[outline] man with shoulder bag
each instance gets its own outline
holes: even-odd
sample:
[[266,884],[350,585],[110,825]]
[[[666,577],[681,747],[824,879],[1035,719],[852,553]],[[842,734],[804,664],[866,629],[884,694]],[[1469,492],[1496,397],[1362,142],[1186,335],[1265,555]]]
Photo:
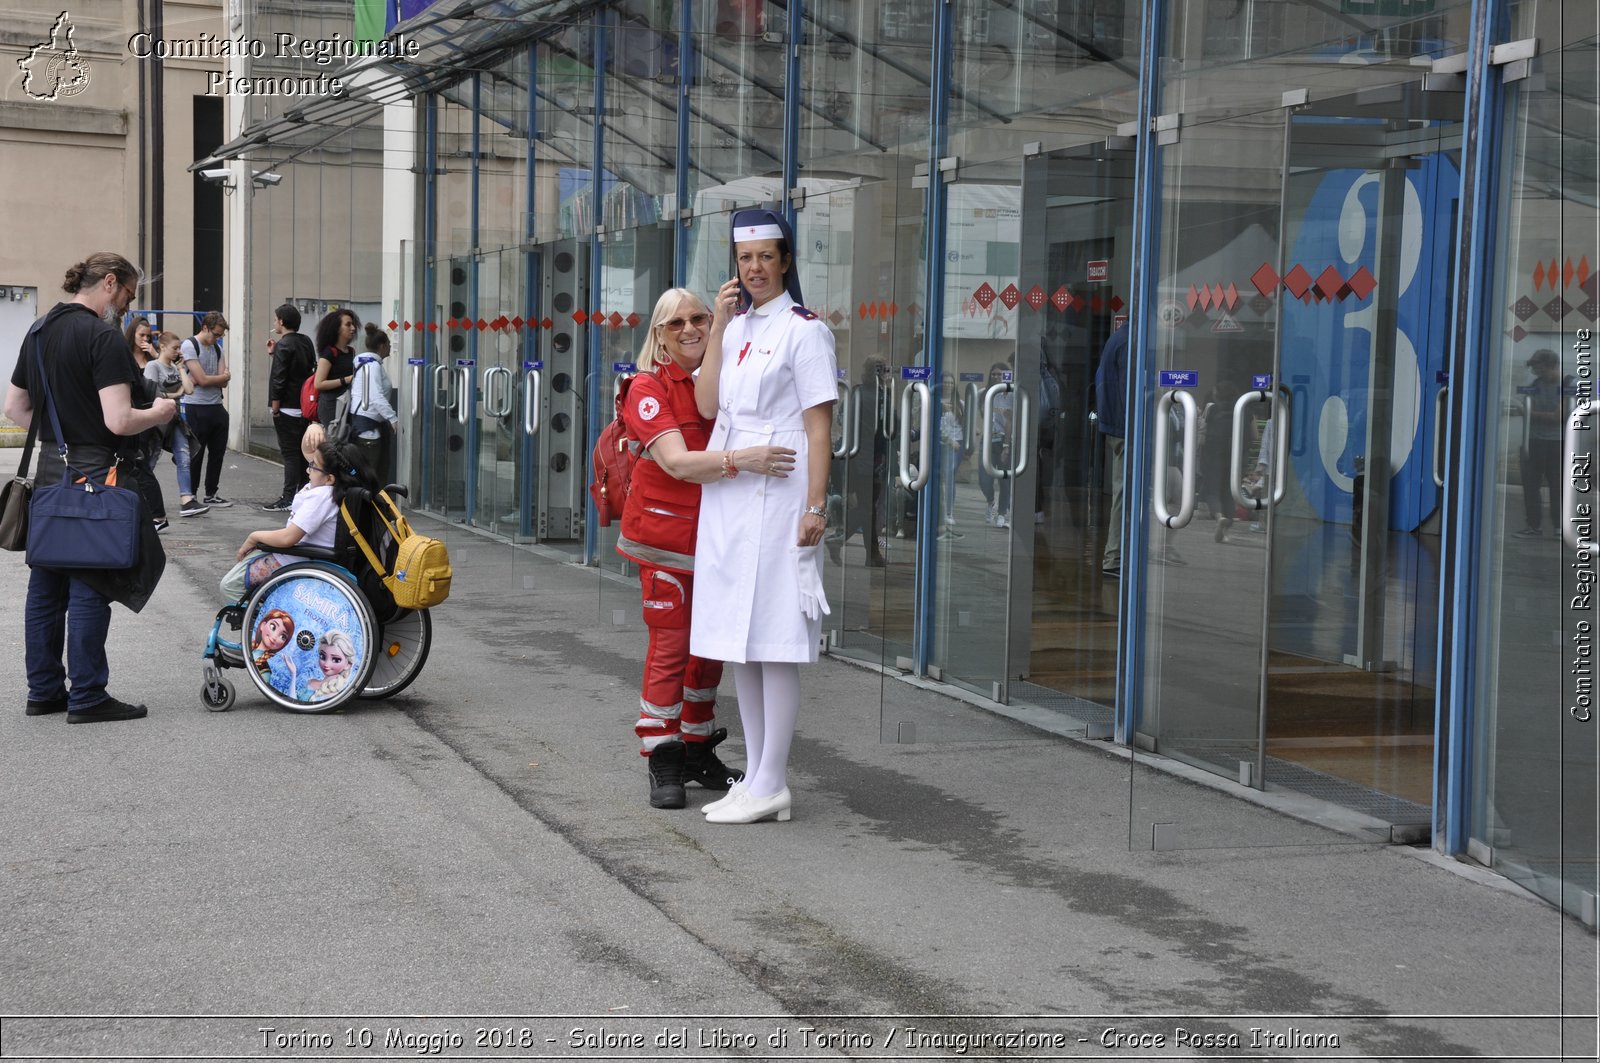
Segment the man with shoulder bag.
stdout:
[[[62,288],[74,298],[52,308],[25,338],[5,399],[4,412],[15,424],[31,428],[36,416],[40,451],[33,506],[37,507],[47,485],[67,482],[112,486],[119,462],[136,460],[139,433],[170,422],[177,408],[171,398],[154,398],[146,409],[135,408],[136,387],[142,392],[142,379],[122,334],[113,325],[134,301],[140,272],[123,256],[102,251],[68,269]],[[45,567],[30,558],[31,572],[25,611],[25,655],[28,680],[27,716],[66,712],[68,723],[106,722],[144,717],[146,706],[121,702],[108,693],[109,672],[106,645],[115,590],[137,576],[140,564],[121,574],[66,567]],[[149,535],[142,546],[161,551],[148,517],[139,518]],[[138,604],[149,598],[146,587]]]

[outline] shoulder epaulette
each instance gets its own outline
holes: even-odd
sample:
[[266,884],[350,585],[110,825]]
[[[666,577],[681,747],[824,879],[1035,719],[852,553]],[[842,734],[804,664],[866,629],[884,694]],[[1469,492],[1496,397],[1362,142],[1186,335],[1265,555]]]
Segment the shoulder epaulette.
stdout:
[[811,320],[815,320],[819,317],[815,312],[803,306],[797,304],[790,307],[792,312],[804,319]]

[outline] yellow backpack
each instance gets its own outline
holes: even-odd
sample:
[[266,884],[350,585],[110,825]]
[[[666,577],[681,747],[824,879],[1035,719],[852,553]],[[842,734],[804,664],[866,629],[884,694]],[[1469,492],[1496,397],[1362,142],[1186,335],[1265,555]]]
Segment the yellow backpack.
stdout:
[[341,501],[340,510],[352,537],[391,593],[397,605],[404,609],[428,609],[443,602],[448,597],[453,574],[445,544],[436,539],[416,534],[387,493],[380,490],[377,496],[389,510],[393,520],[373,501],[374,510],[387,528],[395,546],[395,558],[392,571],[386,567],[360,531],[345,505]]

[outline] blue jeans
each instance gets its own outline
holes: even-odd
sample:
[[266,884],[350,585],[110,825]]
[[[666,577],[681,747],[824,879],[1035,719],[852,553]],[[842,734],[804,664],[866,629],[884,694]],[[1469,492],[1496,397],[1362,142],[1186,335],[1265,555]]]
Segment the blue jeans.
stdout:
[[[93,707],[108,699],[109,667],[106,646],[111,616],[110,600],[64,570],[36,567],[31,570],[25,613],[25,655],[30,701],[50,701],[62,698],[70,678],[69,712]],[[61,661],[64,643],[69,667],[64,669]]]
[[181,499],[195,494],[192,489],[191,458],[187,434],[179,427],[173,431],[172,448],[173,461],[176,468],[176,480]]

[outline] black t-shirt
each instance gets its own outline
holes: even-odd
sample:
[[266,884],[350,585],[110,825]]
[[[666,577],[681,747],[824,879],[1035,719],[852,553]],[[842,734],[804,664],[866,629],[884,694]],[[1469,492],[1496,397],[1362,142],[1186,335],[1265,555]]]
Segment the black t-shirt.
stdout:
[[343,382],[345,377],[353,375],[354,370],[355,354],[353,350],[341,350],[331,347],[320,352],[320,358],[331,362],[326,379],[337,381],[340,385],[338,389],[319,392],[318,407],[320,413],[324,401],[331,401],[341,395],[347,389]]
[[[60,303],[48,313],[38,335],[41,354],[58,417],[68,444],[119,447],[121,439],[105,425],[99,391],[121,383],[130,386],[130,404],[142,386],[141,374],[123,334],[78,303]],[[10,383],[29,392],[40,440],[57,441],[46,403],[44,390],[37,380],[33,338],[25,337]]]

